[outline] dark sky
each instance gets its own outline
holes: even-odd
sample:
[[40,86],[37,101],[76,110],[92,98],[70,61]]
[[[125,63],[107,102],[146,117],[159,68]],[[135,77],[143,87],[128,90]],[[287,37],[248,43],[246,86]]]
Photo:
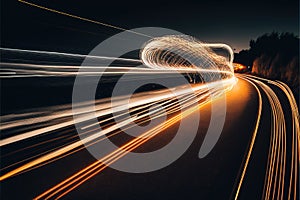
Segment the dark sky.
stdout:
[[[299,36],[299,0],[282,0],[264,1],[260,0],[242,1],[217,1],[213,0],[203,1],[199,0],[191,1],[187,0],[177,1],[167,1],[145,0],[141,1],[89,0],[27,0],[50,8],[51,8],[122,27],[127,29],[140,27],[151,26],[161,27],[173,29],[193,36],[203,41],[210,42],[223,42],[238,50],[248,48],[249,40],[254,39],[263,34],[274,31],[283,32],[292,32]],[[120,31],[109,28],[82,21],[46,11],[21,3],[16,0],[1,0],[1,47],[36,49],[62,51],[66,51],[80,53],[87,53],[103,40]]]

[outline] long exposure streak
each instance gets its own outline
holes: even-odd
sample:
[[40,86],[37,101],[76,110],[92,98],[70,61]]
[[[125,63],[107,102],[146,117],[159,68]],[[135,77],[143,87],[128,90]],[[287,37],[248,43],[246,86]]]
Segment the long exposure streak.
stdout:
[[[154,126],[140,131],[139,135],[123,142],[116,150],[109,152],[98,160],[79,169],[76,173],[56,184],[35,197],[35,199],[58,199],[66,195],[107,168],[112,164],[141,147],[191,115],[200,110],[203,106],[213,102],[222,97],[236,85],[238,78],[255,88],[258,98],[258,106],[256,118],[250,142],[241,165],[241,170],[235,179],[236,183],[232,193],[232,198],[241,200],[241,193],[247,189],[247,176],[253,156],[258,136],[262,130],[261,123],[264,114],[264,106],[263,97],[266,97],[267,104],[270,108],[270,139],[268,143],[268,156],[265,162],[266,166],[263,177],[262,199],[291,199],[296,200],[299,196],[299,185],[300,137],[299,112],[297,103],[290,88],[284,83],[261,78],[251,75],[243,75],[235,76],[232,62],[234,54],[231,48],[225,44],[207,44],[187,35],[167,35],[159,37],[154,37],[120,27],[57,10],[23,0],[19,0],[21,3],[54,13],[80,20],[146,37],[148,41],[140,47],[139,58],[135,59],[121,57],[117,58],[98,55],[87,55],[48,51],[5,48],[0,47],[0,51],[5,55],[13,55],[0,63],[0,79],[8,81],[23,78],[60,78],[65,79],[79,77],[98,77],[104,75],[103,81],[114,82],[124,75],[130,75],[121,81],[131,81],[147,79],[151,80],[156,75],[161,75],[166,79],[180,75],[187,83],[169,88],[147,90],[131,94],[124,94],[117,96],[96,98],[95,100],[41,107],[17,113],[8,113],[1,116],[0,128],[1,134],[0,147],[21,146],[2,156],[6,158],[12,158],[22,151],[32,151],[20,160],[13,159],[1,168],[0,182],[4,181],[65,158],[89,147],[100,143],[107,139],[124,134],[124,130],[129,130],[148,123],[155,119],[166,119]],[[282,101],[278,94],[279,90],[287,99],[291,114],[287,117]],[[88,66],[80,66],[85,58],[94,60],[96,64]],[[75,125],[82,124],[81,133],[76,134]],[[287,122],[288,117],[292,119],[291,123]],[[26,60],[27,57],[36,59]],[[52,146],[55,141],[57,145]]]

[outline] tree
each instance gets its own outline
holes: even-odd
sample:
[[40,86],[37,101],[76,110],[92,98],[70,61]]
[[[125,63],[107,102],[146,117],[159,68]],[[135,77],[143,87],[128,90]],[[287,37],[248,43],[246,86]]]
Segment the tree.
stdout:
[[249,44],[250,48],[247,50],[243,50],[236,54],[235,55],[235,61],[245,65],[252,66],[252,73],[272,79],[279,79],[289,84],[292,88],[296,94],[299,93],[299,84],[300,86],[299,77],[299,38],[292,33],[283,33],[273,32],[262,35],[255,40],[250,40]]

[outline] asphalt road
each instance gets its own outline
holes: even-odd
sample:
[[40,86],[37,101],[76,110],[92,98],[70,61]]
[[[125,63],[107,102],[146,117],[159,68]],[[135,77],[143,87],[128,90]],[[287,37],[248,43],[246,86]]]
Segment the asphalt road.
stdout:
[[[256,83],[252,84],[241,77],[233,89],[226,94],[226,120],[220,138],[210,153],[205,157],[200,159],[198,155],[211,119],[211,104],[206,104],[199,109],[200,115],[199,128],[193,143],[181,157],[170,165],[157,171],[145,173],[128,173],[115,170],[109,167],[92,177],[69,193],[65,195],[62,199],[193,199],[234,199],[239,188],[238,199],[261,199],[265,192],[264,184],[270,156],[270,142],[273,134],[272,111],[269,100],[262,90],[258,88],[262,93],[261,115],[258,120],[260,102],[259,95],[254,85],[259,85]],[[85,149],[74,154],[49,164],[30,171],[7,179],[1,182],[1,193],[2,199],[32,199],[95,161],[93,157]],[[179,125],[178,122],[138,148],[137,151],[145,152],[158,149],[171,141]],[[279,97],[283,110],[288,134],[292,134],[292,117],[289,102],[282,91],[274,86],[271,86]],[[286,150],[286,175],[291,171],[291,150]],[[14,149],[13,145],[2,149],[2,156]],[[291,149],[292,138],[287,136],[286,149]],[[289,176],[287,176],[283,185],[287,188],[289,187]],[[283,189],[284,197],[288,196],[288,189]],[[68,127],[67,133],[74,131],[74,127]],[[215,100],[214,104],[218,104],[222,100]],[[254,127],[259,124],[257,132]],[[256,136],[253,145],[251,142]],[[247,158],[250,152],[248,163]]]

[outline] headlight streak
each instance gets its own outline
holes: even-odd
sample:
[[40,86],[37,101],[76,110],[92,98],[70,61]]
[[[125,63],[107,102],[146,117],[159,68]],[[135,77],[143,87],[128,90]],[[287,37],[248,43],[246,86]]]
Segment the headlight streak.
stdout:
[[[300,134],[299,121],[299,114],[297,104],[292,92],[288,86],[282,82],[270,80],[249,75],[242,76],[240,77],[255,86],[255,88],[259,87],[263,90],[267,97],[271,107],[272,120],[271,123],[271,135],[268,158],[267,162],[267,166],[262,197],[262,199],[297,199],[297,180],[299,173],[299,167],[300,159],[299,154],[300,150],[299,143]],[[291,110],[292,124],[291,146],[289,151],[288,151],[286,126],[285,121],[286,121],[282,107],[278,97],[272,89],[263,82],[263,81],[278,87],[286,96],[289,102]],[[246,170],[248,165],[248,161],[246,161],[243,168],[243,172],[239,180],[239,184],[235,194],[235,199],[238,199],[241,187],[243,183]],[[248,151],[248,155],[252,153],[253,145],[251,145]],[[291,161],[286,159],[290,157],[286,154],[289,152],[291,155]],[[284,185],[289,185],[287,190]],[[259,99],[261,95],[258,89]],[[254,131],[253,137],[257,134]],[[288,179],[288,184],[284,182]],[[290,165],[286,164],[290,161]],[[286,173],[290,173],[288,177]],[[288,169],[287,166],[291,166]]]
[[[137,95],[131,97],[131,102],[128,104],[127,100],[119,101],[115,105],[114,112],[120,112],[134,107],[148,104],[153,102],[166,100],[170,98],[174,98],[174,94],[169,92],[168,88],[160,93],[156,93],[150,92],[146,93],[141,97]],[[60,129],[74,124],[73,117],[72,119],[63,122],[24,133],[4,139],[0,140],[0,146],[8,145],[9,144],[26,139],[39,135],[52,131]],[[201,84],[197,85],[192,88],[195,93],[206,91],[210,91],[206,88],[224,89],[223,85],[227,85],[227,87],[231,87],[235,82],[235,77],[229,79],[205,84]],[[91,110],[92,114],[88,114],[88,110],[79,107],[78,112],[76,110],[72,112],[66,113],[62,111],[63,116],[67,115],[72,116],[74,114],[83,116],[77,119],[76,123],[80,123],[86,121],[95,117],[93,111],[95,110]],[[49,115],[42,119],[36,118],[38,119],[31,118],[27,123],[25,119],[20,122],[17,121],[14,126],[11,123],[6,125],[11,128],[26,124],[31,124],[35,121],[41,122],[44,120],[48,121],[52,119],[60,118],[63,117],[56,113],[53,115]],[[96,106],[96,111],[97,117],[105,116],[113,112],[111,107],[110,101],[109,103],[103,104],[98,105],[98,109]],[[176,92],[179,96],[183,96],[188,95],[190,91],[184,87],[182,88],[173,88],[172,90]],[[5,127],[1,126],[2,131]]]
[[[285,150],[286,142],[285,138],[286,134],[285,121],[283,111],[280,103],[278,98],[275,93],[271,89],[271,88],[265,85],[261,87],[267,96],[271,106],[273,118],[273,126],[271,129],[271,133],[273,133],[271,136],[271,141],[273,141],[271,147],[271,151],[270,149],[271,155],[269,161],[272,163],[267,166],[271,166],[268,173],[267,177],[271,177],[266,180],[267,187],[266,185],[266,190],[265,198],[270,199],[271,185],[274,178],[274,183],[272,196],[271,200],[275,198],[275,193],[278,192],[276,196],[279,199],[283,199],[283,191],[285,172],[284,167],[285,169]],[[274,166],[275,168],[275,173],[274,170]],[[275,142],[274,140],[275,137]]]
[[[253,85],[256,90],[258,94],[258,110],[257,119],[253,134],[251,140],[248,152],[246,158],[241,175],[237,188],[234,199],[237,200],[239,196],[239,195],[246,172],[250,159],[253,149],[254,144],[256,139],[257,133],[259,126],[261,116],[262,108],[262,97],[260,92],[257,86],[251,82],[249,80],[248,82],[252,85]],[[247,79],[243,79],[246,80],[247,82]]]
[[[199,105],[194,105],[200,101],[200,105],[204,105],[213,99],[209,99],[208,90],[212,98],[216,98],[221,94],[231,89],[236,80],[233,74],[233,53],[230,47],[220,44],[203,44],[190,38],[175,36],[169,37],[155,38],[146,44],[141,54],[141,60],[137,59],[117,58],[97,56],[89,57],[98,60],[115,60],[137,64],[145,64],[153,69],[135,67],[130,64],[124,67],[109,66],[109,70],[101,74],[113,75],[129,73],[136,74],[153,74],[158,73],[172,74],[172,70],[183,73],[207,73],[213,81],[204,85],[195,85],[193,88],[196,98],[182,87],[179,95],[185,97],[182,102],[188,109],[142,134],[101,159],[93,163],[72,176],[36,197],[38,199],[60,198],[76,188],[109,166],[102,163],[105,159],[109,163],[113,163],[123,156],[137,148],[169,127],[199,109]],[[252,152],[260,122],[262,106],[262,97],[258,87],[262,89],[267,96],[271,106],[272,116],[271,136],[267,167],[262,199],[282,199],[286,197],[296,200],[297,196],[297,180],[299,171],[300,151],[300,135],[298,107],[291,91],[288,86],[281,82],[264,79],[251,76],[242,77],[254,86],[259,96],[259,104],[257,121],[234,199],[238,199]],[[137,95],[133,97],[133,102],[127,106],[138,112],[131,118],[122,118],[126,109],[124,105],[123,97],[120,97],[117,112],[121,113],[114,117],[120,117],[123,121],[116,125],[108,123],[101,132],[91,128],[98,124],[89,124],[83,128],[88,130],[83,134],[92,133],[83,141],[73,141],[1,169],[9,168],[17,164],[27,162],[21,166],[8,172],[0,177],[0,181],[50,163],[84,149],[83,142],[93,145],[104,139],[104,134],[110,134],[108,138],[121,132],[117,129],[121,127],[125,130],[150,120],[143,117],[150,115],[144,108],[158,103],[164,107],[166,113],[175,113],[181,110],[175,103],[171,103],[174,97],[166,89],[155,94],[143,93],[142,97]],[[73,125],[72,113],[70,105],[56,106],[54,113],[35,111],[24,114],[3,116],[0,130],[17,129],[25,125],[33,124],[35,131],[26,131],[18,135],[11,136],[0,141],[0,147],[41,135],[47,134]],[[0,78],[50,77],[57,76],[63,77],[76,76],[99,76],[98,70],[107,66],[88,66],[89,71],[84,73],[78,73],[78,66],[43,65],[23,63],[18,64],[10,63],[0,63],[7,68],[0,68]],[[286,194],[285,185],[286,173],[287,143],[284,113],[279,99],[269,86],[261,81],[265,81],[280,88],[286,95],[291,105],[293,125],[292,131],[291,166],[289,177],[289,187]],[[125,29],[120,27],[59,11],[22,0],[18,1],[43,10],[73,18],[151,38],[151,36]],[[1,51],[6,51],[68,57],[83,59],[90,55],[85,55],[53,52],[0,48]],[[97,117],[105,117],[113,112],[106,100],[96,100],[96,109]],[[92,102],[88,102],[78,106],[78,110],[74,110],[75,113],[82,116],[79,122],[87,122],[93,117],[90,110],[85,110]],[[226,49],[229,53],[229,60],[210,51],[213,47]],[[163,109],[158,107],[150,112],[152,118],[158,118],[164,115]],[[179,55],[187,55],[195,62],[192,64],[172,53],[179,51]],[[222,80],[213,80],[216,73],[223,75]],[[114,118],[108,117],[98,123],[106,122]],[[196,62],[205,60],[204,65],[198,66]],[[29,148],[49,142],[49,140],[33,145]],[[37,126],[38,123],[44,123],[44,127]],[[39,117],[34,117],[37,113]],[[66,137],[70,139],[75,137]]]
[[[123,74],[130,70],[130,73],[145,74],[160,73],[206,73],[210,77],[215,73],[227,75],[204,83],[192,85],[192,91],[188,88],[191,86],[183,86],[155,91],[139,93],[134,95],[130,95],[130,104],[127,100],[127,96],[97,100],[93,110],[90,106],[95,102],[78,104],[71,112],[70,105],[60,106],[50,113],[42,111],[38,111],[17,115],[3,117],[4,121],[1,126],[1,130],[18,129],[25,125],[31,125],[31,129],[36,125],[35,129],[5,138],[0,141],[0,147],[41,135],[43,135],[69,127],[77,123],[87,122],[91,119],[95,117],[94,111],[96,111],[96,117],[105,117],[98,123],[107,123],[105,128],[101,131],[95,129],[91,131],[90,128],[99,124],[89,124],[82,129],[89,129],[83,133],[87,135],[83,140],[74,140],[74,136],[65,138],[71,142],[69,142],[53,149],[25,159],[19,162],[12,164],[2,169],[8,169],[17,165],[22,164],[22,165],[5,173],[0,177],[0,181],[16,175],[21,174],[45,165],[72,154],[90,145],[94,145],[104,139],[106,134],[113,135],[121,133],[120,128],[124,130],[129,129],[139,124],[149,121],[146,117],[150,115],[152,119],[161,117],[176,112],[182,111],[182,113],[164,123],[157,126],[131,141],[127,145],[133,143],[125,150],[130,151],[140,146],[163,130],[187,116],[198,109],[197,103],[204,104],[221,95],[232,88],[236,81],[230,66],[231,57],[226,62],[227,68],[221,69],[217,66],[218,62],[215,60],[219,57],[209,50],[208,45],[201,44],[198,48],[204,50],[205,56],[196,51],[192,52],[190,47],[190,54],[196,53],[199,57],[203,56],[207,63],[212,58],[217,63],[210,63],[214,67],[196,66],[193,68],[183,68],[178,65],[158,68],[152,64],[147,66],[153,69],[134,67],[110,67],[104,72],[110,75],[119,74]],[[12,78],[38,76],[49,76],[56,75],[60,76],[79,75],[88,75],[86,74],[77,74],[78,66],[57,66],[49,65],[1,63],[8,68],[1,70],[9,70],[15,74],[7,77]],[[17,52],[26,53],[35,53],[45,55],[53,55],[77,57],[82,57],[82,55],[53,52],[43,52],[37,51],[17,50]],[[108,155],[108,159],[112,159],[113,162],[125,155],[120,147],[116,155]],[[97,71],[102,66],[88,66],[91,75],[98,75]],[[184,111],[173,101],[179,98],[182,105],[187,108],[193,107]],[[128,108],[137,113],[133,116],[124,118]],[[111,124],[106,122],[118,118],[122,119],[116,124]],[[82,183],[80,181],[66,191],[67,193]],[[98,56],[94,58],[102,60],[111,58]],[[117,115],[113,117],[106,117],[114,111]],[[47,140],[39,144],[35,144],[28,148],[47,143]],[[116,102],[112,111],[111,104],[112,100]],[[73,116],[74,114],[79,116],[74,123]],[[122,61],[133,62],[133,60],[122,59]],[[152,106],[150,111],[145,110],[148,106]],[[226,59],[222,58],[219,64],[223,63]],[[191,41],[180,41],[184,43],[188,43]],[[176,61],[176,55],[171,62]],[[65,190],[62,188],[56,192]],[[153,107],[154,103],[159,105]],[[148,59],[144,55],[143,59]],[[156,58],[151,55],[151,59]],[[35,113],[36,117],[31,114]],[[11,49],[7,51],[15,51]]]
[[[257,77],[247,76],[246,79],[254,84],[258,84],[259,87],[263,87],[263,91],[267,94],[272,110],[273,116],[277,117],[273,119],[273,128],[274,132],[281,132],[281,134],[272,134],[275,135],[271,139],[270,151],[268,165],[268,171],[266,172],[266,176],[264,193],[265,199],[273,199],[276,197],[279,199],[286,196],[290,197],[292,193],[293,199],[296,199],[297,195],[296,191],[299,158],[299,117],[297,105],[295,101],[289,88],[284,84],[280,82],[276,82],[263,79],[263,80],[275,85],[281,89],[287,96],[289,100],[292,111],[293,122],[292,153],[291,167],[289,183],[288,194],[284,194],[285,189],[284,188],[285,173],[284,173],[286,165],[285,163],[286,155],[286,143],[285,132],[284,117],[281,113],[282,113],[282,109],[280,103],[275,94],[270,88],[260,81],[254,80],[254,78],[258,79]],[[31,168],[26,167],[21,170],[15,174],[23,173],[49,163],[78,151],[85,147],[81,147],[76,149],[76,148],[69,152],[64,154],[58,155],[52,159],[47,159],[35,165]],[[101,140],[101,138],[94,141],[91,145],[96,143]],[[25,116],[30,116],[30,114],[22,114]],[[275,123],[278,121],[284,122],[280,125],[282,123]],[[243,182],[243,178],[241,178],[241,185]],[[238,193],[237,191],[236,199],[238,199]],[[280,157],[283,162],[279,162]],[[246,172],[247,167],[245,167],[244,170]],[[106,167],[105,166],[101,171]],[[275,147],[278,146],[279,148]]]
[[137,35],[141,35],[142,36],[151,38],[151,36],[141,33],[130,30],[125,29],[121,27],[112,25],[110,24],[105,23],[94,20],[89,19],[75,15],[64,12],[49,8],[26,1],[22,0],[17,0],[20,2],[37,8],[55,13],[69,17],[76,19],[80,19],[79,20],[88,22],[93,23],[95,24],[104,26],[118,30],[129,32]]
[[32,50],[20,49],[8,48],[0,47],[0,50],[14,53],[18,53],[35,54],[40,55],[55,56],[59,56],[65,58],[69,58],[67,57],[80,59],[89,58],[99,60],[107,60],[120,61],[131,62],[141,64],[141,60],[137,59],[122,58],[118,58],[105,56],[84,55],[85,54],[64,53],[60,52],[46,51]]
[[293,187],[294,193],[294,199],[298,198],[297,197],[297,177],[299,177],[299,173],[300,153],[300,133],[299,118],[299,114],[297,104],[295,100],[295,98],[293,98],[293,94],[289,87],[285,84],[281,82],[277,81],[278,82],[272,82],[272,84],[274,84],[281,88],[284,92],[288,98],[292,111],[293,124],[292,145],[292,156],[291,167],[290,178],[288,194],[288,199],[290,199],[292,190],[292,185],[294,185],[294,189]]
[[[109,68],[102,66],[85,66],[86,72],[78,72],[79,66],[45,65],[29,64],[21,63],[15,64],[17,63],[8,63],[2,62],[0,70],[0,78],[16,78],[39,77],[54,77],[52,76],[61,77],[89,76],[108,75],[138,74],[150,75],[153,74],[177,74],[178,72],[185,73],[216,73],[216,70],[208,69],[177,69],[176,71],[172,70],[164,69],[152,69],[140,67],[120,67],[110,66]],[[228,76],[232,76],[232,72],[224,70],[220,70],[217,72],[224,74]],[[104,73],[100,70],[105,70]]]
[[[297,199],[297,182],[299,167],[300,160],[299,155],[300,150],[298,149],[300,148],[299,143],[300,134],[299,121],[299,114],[297,104],[295,100],[292,92],[289,87],[285,84],[279,81],[273,81],[261,78],[256,78],[265,81],[278,87],[284,92],[289,101],[292,113],[291,112],[292,117],[292,121],[293,125],[292,130],[292,140],[291,159],[292,157],[291,163],[290,176],[288,194],[287,196],[289,200],[292,196],[291,194],[293,189],[294,192],[293,195],[293,199]],[[268,182],[270,188],[272,184],[272,179],[270,180],[269,178]],[[281,181],[279,180],[284,180],[284,176],[278,180]],[[286,142],[284,139],[283,145],[285,146]],[[273,198],[271,199],[274,199],[274,189],[273,192]],[[286,154],[286,150],[285,148],[284,154]],[[266,199],[270,199],[268,195]],[[276,185],[276,179],[275,181],[274,185],[275,183]],[[284,136],[286,135],[285,133]],[[285,163],[285,158],[284,161]],[[282,196],[283,198],[283,193]]]
[[36,197],[35,199],[48,199],[52,197],[58,193],[63,192],[54,198],[58,199],[70,192],[80,185],[100,172],[109,166],[103,164],[103,159],[108,159],[109,164],[114,162],[123,156],[130,151],[132,151],[146,142],[162,131],[166,129],[199,109],[199,106],[204,105],[211,101],[206,101],[201,104],[194,106],[175,116],[165,122],[154,128],[144,133],[130,142],[126,144],[110,154],[99,160],[93,163],[87,167],[60,183]]
[[[117,106],[113,111],[119,113],[113,117],[108,117],[112,112],[110,99],[97,100],[95,106],[97,117],[106,117],[98,123],[104,123],[119,117],[122,121],[117,124],[106,123],[104,130],[90,129],[99,124],[90,124],[85,126],[87,137],[82,140],[75,140],[76,136],[64,137],[65,144],[9,165],[0,170],[6,170],[18,165],[23,165],[9,171],[0,177],[0,181],[29,171],[45,165],[75,153],[90,145],[94,145],[106,138],[103,136],[110,133],[109,137],[122,133],[118,129],[126,130],[151,120],[144,118],[150,115],[154,120],[167,114],[175,113],[182,110],[173,102],[174,96],[170,91],[176,91],[182,99],[183,105],[191,108],[142,134],[118,149],[69,178],[38,196],[37,198],[60,198],[76,188],[83,183],[97,174],[129,152],[137,148],[166,129],[198,109],[198,106],[190,107],[200,101],[203,105],[211,101],[208,94],[215,98],[232,88],[236,81],[233,73],[232,60],[232,51],[227,45],[215,44],[204,44],[190,37],[176,36],[165,36],[150,40],[141,51],[141,60],[136,59],[116,58],[101,56],[92,56],[91,58],[99,60],[116,60],[131,63],[127,66],[85,66],[89,71],[78,73],[79,66],[34,64],[28,63],[1,63],[0,78],[43,77],[95,76],[102,74],[114,76],[128,73],[133,74],[168,74],[177,73],[206,74],[211,82],[192,85],[194,94],[190,94],[189,90],[183,86],[154,92],[145,92],[131,97],[131,102],[127,104],[125,96],[116,98]],[[240,194],[255,143],[261,117],[262,103],[261,93],[258,87],[266,94],[271,107],[272,119],[270,144],[262,199],[297,199],[297,179],[299,172],[300,151],[299,116],[297,104],[288,86],[281,82],[268,80],[248,75],[241,77],[254,86],[259,96],[259,106],[257,120],[245,161],[235,194],[235,199],[238,199]],[[2,117],[0,130],[18,129],[25,125],[33,125],[35,129],[5,138],[0,141],[0,147],[41,135],[47,134],[74,125],[74,121],[72,117],[74,113],[81,116],[75,123],[87,122],[94,117],[93,110],[86,109],[92,102],[79,104],[73,112],[70,105],[58,106],[52,114],[42,111],[35,111],[17,115],[8,115]],[[276,86],[285,93],[289,101],[292,112],[291,167],[287,169],[287,142],[285,118],[281,104],[275,92],[262,81]],[[1,51],[24,53],[29,53],[52,56],[63,56],[82,59],[88,55],[14,49],[0,48]],[[229,58],[215,54],[210,48],[222,48],[228,50]],[[129,118],[124,118],[128,107],[137,113]],[[25,148],[31,148],[59,139],[54,138]],[[157,103],[164,108],[156,106],[149,112],[144,109]],[[289,172],[288,189],[284,189],[286,180]],[[145,64],[145,67],[136,67],[131,64]],[[187,56],[192,62],[186,61],[181,55]],[[100,162],[106,160],[107,166]],[[103,72],[98,72],[102,69],[107,69]]]
[[[289,88],[282,83],[247,75],[244,79],[253,84],[261,88],[267,96],[270,103],[273,119],[272,123],[270,147],[263,194],[263,199],[281,199],[286,197],[296,199],[297,197],[297,181],[299,157],[299,117],[297,105]],[[152,54],[161,53],[163,51],[150,52],[148,48],[147,54],[151,54],[146,62],[149,65],[154,69],[134,67],[111,67],[106,73],[110,75],[119,74],[123,74],[127,71],[134,74],[171,73],[175,67],[177,71],[185,73],[213,73],[217,71],[222,73],[228,77],[227,79],[216,81],[209,83],[193,85],[193,89],[199,98],[195,99],[187,93],[184,87],[174,88],[171,90],[180,90],[179,94],[185,97],[183,101],[184,105],[189,106],[193,105],[196,101],[208,101],[204,99],[209,97],[207,88],[213,89],[212,95],[216,97],[221,93],[231,88],[235,81],[229,64],[226,70],[221,70],[218,66],[214,69],[202,69],[203,66],[190,66],[184,65],[180,67],[183,62],[179,63],[167,60],[162,63],[157,58],[162,57]],[[126,107],[123,101],[127,97],[117,97],[118,107],[116,111],[121,112],[114,117],[121,118],[123,121],[117,125],[107,124],[105,130],[99,135],[94,134],[87,141],[87,146],[95,144],[103,140],[103,135],[108,133],[112,134],[108,137],[121,133],[117,129],[121,127],[123,130],[130,129],[136,125],[130,123],[134,120],[136,124],[148,122],[150,119],[143,118],[152,113],[152,119],[164,116],[163,110],[159,106],[153,107],[157,109],[149,113],[144,109],[150,106],[158,103],[165,106],[166,112],[170,114],[180,111],[175,102],[171,104],[173,97],[168,90],[160,90],[150,94],[146,92],[132,97],[132,102],[128,107],[137,112],[134,117],[122,119]],[[43,123],[48,124],[50,119],[50,125],[27,132],[6,138],[0,141],[0,146],[6,145],[60,129],[68,127],[74,124],[73,119],[67,120],[74,114],[70,111],[70,105],[59,106],[52,114],[42,111],[37,111],[11,116],[3,116],[1,130],[13,129],[34,123]],[[1,181],[12,176],[24,173],[53,162],[84,149],[81,141],[72,141],[52,149],[33,156],[5,167],[1,170],[7,169],[25,162],[22,166],[12,170],[0,177]],[[8,69],[1,68],[3,70],[13,70],[11,74],[5,76],[15,78],[18,76],[18,72],[22,72],[24,77],[28,75],[47,76],[51,75],[64,76],[73,76],[77,75],[78,66],[63,66],[47,65],[2,63],[2,65],[13,67]],[[282,108],[278,98],[271,88],[267,86],[261,81],[265,81],[278,87],[285,93],[289,101],[292,110],[293,126],[291,161],[291,169],[286,169],[287,147],[285,120]],[[107,167],[99,164],[98,168],[94,168],[78,180],[71,183],[67,186],[59,189],[57,198],[60,198]],[[238,199],[250,159],[255,141],[258,126],[260,119],[260,113],[258,119],[237,189],[235,199]],[[111,113],[111,109],[108,103],[110,99],[104,99],[96,101],[96,109],[98,117],[105,116]],[[73,110],[77,114],[82,115],[81,122],[88,121],[91,110],[84,109],[89,106],[89,103],[84,103],[78,106],[78,110]],[[155,135],[149,135],[147,138],[137,137],[141,140],[135,143],[127,151],[131,151],[145,143],[150,138]],[[127,153],[119,153],[110,158],[109,162],[113,163]],[[97,75],[97,70],[102,66],[90,66],[91,71],[89,75]],[[289,173],[289,186],[287,190],[284,188],[287,173]],[[51,140],[32,145],[30,148],[52,141]],[[82,128],[89,129],[98,124],[91,124]],[[114,119],[110,117],[98,122],[101,123]],[[66,137],[69,141],[76,138],[74,137]],[[13,69],[21,65],[24,69]],[[163,59],[167,57],[164,51]],[[86,134],[93,131],[87,130]],[[207,57],[207,60],[215,58]],[[56,196],[56,192],[50,194]],[[209,66],[214,66],[211,62]],[[101,56],[97,59],[103,59]],[[39,117],[31,117],[37,115]]]
[[[75,150],[72,150],[70,153],[62,155],[50,161],[45,162],[47,163],[40,164],[34,167],[19,173],[20,174],[21,174],[34,169],[38,167],[43,166],[50,163],[67,156],[77,152],[80,150],[84,149],[101,141],[107,138],[100,138],[100,139],[79,148]],[[127,127],[123,127],[122,130],[124,131],[142,123],[148,122],[152,119],[158,118],[162,116],[163,112],[162,111],[160,112],[154,114],[156,115],[152,115],[151,118],[146,120],[141,117],[138,121],[138,123],[136,119],[136,124],[132,124]],[[3,170],[12,167],[15,165],[22,163],[29,160],[33,160],[34,158],[39,157],[46,154],[50,152],[51,151],[47,151],[42,153],[18,162],[0,169]],[[176,103],[172,103],[173,106],[169,108],[167,108],[167,113],[170,114],[176,112],[181,110],[174,105]],[[51,142],[52,140],[48,140],[28,147],[26,148],[31,148],[48,142]],[[108,138],[117,135],[117,134],[123,132],[121,131],[117,131],[110,135],[106,137]],[[88,127],[84,127],[84,128],[88,128],[92,126],[98,125],[107,120],[107,119],[105,119],[96,124],[92,124]],[[20,151],[27,149],[25,148],[11,153],[9,154],[13,154]],[[103,126],[104,129],[112,124],[108,124],[108,125]],[[50,150],[52,151],[63,147],[63,146]],[[61,137],[57,138],[52,139],[55,140],[63,138]],[[76,138],[78,136],[72,136],[71,138]],[[99,129],[94,129],[90,131],[94,131],[98,130]],[[189,98],[185,101],[191,100],[191,98]],[[148,116],[148,114],[144,115],[143,116]],[[89,131],[88,131],[84,133],[87,134]],[[195,95],[191,95],[192,98]],[[144,112],[140,113],[138,114],[144,114],[142,113]],[[108,118],[108,119],[112,119],[113,118]],[[70,138],[69,136],[68,139],[70,139]],[[168,103],[168,101],[165,102]],[[190,104],[192,103],[191,101]]]
[[[89,143],[98,138],[114,131],[131,123],[133,119],[125,118],[122,122],[111,126],[107,128],[100,132],[97,132],[85,138],[84,140],[78,141],[52,152],[49,153],[26,164],[18,168],[7,173],[0,177],[0,180],[3,180],[11,176],[18,174],[23,171],[33,167],[47,161],[51,160],[77,148],[79,148],[84,143]],[[199,86],[202,90],[195,90],[195,92],[201,92],[197,95],[197,99],[186,99],[189,101],[183,102],[185,106],[189,106],[199,101],[207,99],[207,95],[203,94],[203,90],[203,86]],[[212,95],[216,97],[222,94],[218,91],[221,89],[225,91],[229,89],[234,82],[234,79],[222,81],[224,85],[218,85],[222,88],[215,88],[215,94],[211,91],[210,91]],[[3,146],[9,143],[19,141],[25,139],[29,137],[33,137],[32,132],[28,132],[31,134],[26,133],[21,137],[14,136],[1,141]],[[170,113],[177,111],[178,108],[171,104],[170,103]],[[54,128],[60,127],[61,128],[66,126],[65,122],[54,125]],[[40,132],[33,132],[39,135],[44,133],[46,127],[39,130]],[[144,114],[135,118],[136,119],[141,119],[149,114]],[[83,122],[90,118],[85,116]],[[56,130],[51,128],[51,131]],[[217,84],[216,82],[211,84]],[[151,100],[146,102],[152,102]],[[159,115],[163,115],[160,113],[158,113]],[[69,123],[72,124],[70,121],[68,124],[69,127]],[[145,105],[143,104],[137,104],[140,105]],[[186,95],[185,93],[182,94]]]

